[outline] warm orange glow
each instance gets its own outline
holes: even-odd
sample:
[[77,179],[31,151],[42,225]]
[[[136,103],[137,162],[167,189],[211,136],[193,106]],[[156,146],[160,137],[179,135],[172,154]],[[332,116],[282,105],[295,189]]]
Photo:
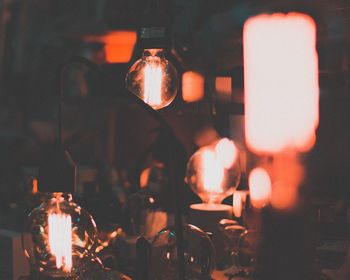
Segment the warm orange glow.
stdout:
[[162,70],[160,66],[152,63],[148,63],[145,67],[144,74],[144,102],[146,103],[152,107],[156,107],[161,105],[162,103],[162,94],[161,90],[162,82]]
[[216,154],[213,150],[209,149],[208,149],[204,151],[203,152],[202,159],[202,163],[203,185],[206,191],[210,193],[221,193],[222,191],[221,185],[224,177],[224,169],[223,167],[218,160]]
[[242,213],[242,198],[240,192],[236,191],[233,195],[233,212],[234,216],[238,218],[241,217]]
[[316,48],[316,25],[313,19],[305,14],[295,13],[284,14],[260,15],[248,19],[244,26],[243,42],[244,48],[245,112],[246,140],[249,147],[254,151],[260,153],[275,153],[287,148],[295,148],[302,152],[311,149],[315,141],[315,131],[318,125],[319,117],[319,111],[318,58]]
[[230,77],[216,77],[215,82],[215,89],[219,96],[226,97],[230,98],[232,94],[232,78]]
[[288,209],[292,208],[296,205],[298,197],[298,188],[292,185],[289,185],[284,182],[280,182],[279,184],[274,184],[273,193],[272,192],[271,203],[274,208],[282,210],[284,209]]
[[214,128],[210,126],[206,126],[196,132],[194,136],[194,140],[195,144],[199,147],[203,147],[209,145],[210,145],[219,139],[219,136],[217,132]]
[[49,214],[48,219],[49,244],[51,252],[56,258],[56,267],[66,272],[70,272],[72,267],[72,223],[70,215],[62,214]]
[[269,203],[271,196],[271,182],[270,177],[266,170],[262,168],[254,168],[249,175],[249,182],[250,196],[251,204],[256,208],[261,208]]
[[230,140],[226,138],[223,138],[216,144],[215,149],[218,161],[220,162],[222,166],[228,169],[233,166],[233,165],[236,161],[238,156],[238,151],[233,141]]
[[304,177],[304,169],[302,165],[299,161],[298,154],[292,150],[288,150],[275,156],[271,168],[272,175],[273,181],[273,188],[272,192],[271,203],[274,208],[281,209],[290,209],[296,206],[298,198],[299,187]]
[[188,71],[183,74],[182,79],[182,90],[183,100],[187,102],[195,102],[201,100],[204,96],[204,83],[205,81],[203,75],[197,72],[192,71]]
[[32,183],[32,194],[36,194],[38,191],[38,180],[35,178],[33,178]]
[[109,63],[125,63],[129,62],[132,56],[133,50],[136,43],[137,37],[136,31],[120,30],[113,31],[106,33],[108,34],[100,35],[89,36],[84,39],[88,42],[96,42],[103,43],[105,52],[106,60]]
[[148,183],[149,183],[149,179],[151,171],[151,168],[148,168],[143,170],[140,176],[140,187],[143,188],[147,187]]

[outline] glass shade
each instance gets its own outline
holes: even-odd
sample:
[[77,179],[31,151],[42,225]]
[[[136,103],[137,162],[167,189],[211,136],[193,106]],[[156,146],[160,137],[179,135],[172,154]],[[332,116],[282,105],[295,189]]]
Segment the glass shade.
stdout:
[[126,77],[126,88],[131,92],[137,96],[154,109],[158,110],[167,106],[173,101],[177,93],[178,85],[178,80],[177,71],[170,61],[165,58],[162,49],[148,49],[144,51],[142,58],[136,61],[129,70]]
[[23,246],[26,257],[28,258],[33,270],[41,274],[51,277],[73,277],[79,274],[81,269],[86,269],[86,267],[93,257],[93,248],[97,235],[97,231],[95,223],[89,213],[73,202],[71,194],[56,193],[46,195],[46,200],[29,214],[25,230],[22,236]]
[[233,194],[240,181],[240,172],[238,150],[233,141],[223,138],[212,145],[204,146],[194,153],[188,162],[185,181],[197,195],[201,198],[204,203],[220,203],[226,197]]
[[[187,224],[183,226],[184,250],[186,276],[186,280],[192,280],[211,279],[210,277],[213,271],[215,262],[215,253],[213,244],[208,235],[200,229],[192,225]],[[151,279],[156,280],[178,279],[178,265],[176,241],[176,233],[174,228],[170,227],[159,232],[152,242],[151,259]]]

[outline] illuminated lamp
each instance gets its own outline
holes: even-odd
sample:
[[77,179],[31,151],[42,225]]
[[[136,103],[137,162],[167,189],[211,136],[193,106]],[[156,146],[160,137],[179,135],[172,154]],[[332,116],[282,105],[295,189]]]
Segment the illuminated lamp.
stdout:
[[240,179],[240,172],[238,154],[238,150],[233,141],[224,138],[211,145],[204,146],[192,155],[187,165],[186,182],[196,194],[200,197],[203,203],[194,204],[190,205],[189,216],[189,221],[202,229],[213,234],[212,239],[219,259],[222,256],[224,244],[220,237],[218,223],[223,219],[232,219],[232,205],[221,204],[223,199],[233,194],[239,183]]
[[224,207],[226,206],[220,204],[224,198],[232,194],[239,183],[240,179],[240,172],[238,156],[238,150],[233,141],[226,138],[223,138],[212,145],[204,146],[194,153],[187,165],[186,181],[194,192],[200,197],[204,205],[198,206],[210,209],[211,208]]
[[244,25],[243,41],[244,45],[244,76],[245,98],[245,117],[246,139],[247,144],[251,150],[257,153],[275,154],[288,148],[294,148],[301,151],[306,151],[312,148],[315,140],[315,131],[318,125],[319,113],[318,58],[316,48],[316,25],[311,17],[300,13],[260,15],[248,19]]
[[169,28],[165,14],[161,12],[157,1],[150,1],[149,8],[144,19],[140,20],[144,25],[139,28],[138,37],[138,45],[142,51],[142,57],[135,62],[130,68],[126,76],[126,88],[154,109],[158,110],[167,106],[175,99],[178,88],[178,77],[176,68],[173,65],[166,57],[168,48],[170,47]]
[[[44,202],[39,206],[32,210],[28,217],[22,238],[24,252],[30,263],[33,273],[36,273],[38,278],[43,277],[77,279],[92,263],[99,259],[94,256],[94,244],[97,238],[97,231],[95,223],[93,219],[89,213],[73,202],[71,193],[75,192],[76,174],[76,167],[68,152],[64,150],[63,146],[62,131],[62,74],[67,64],[62,64],[60,68],[60,72],[58,87],[59,102],[58,111],[58,148],[49,153],[39,168],[39,192],[47,193]],[[85,62],[84,58],[77,61],[68,62]]]
[[[265,164],[272,182],[271,203],[273,207],[280,209],[290,209],[297,205],[298,188],[303,178],[303,169],[299,162],[298,153],[309,151],[315,143],[316,138],[315,133],[319,120],[319,109],[318,56],[316,48],[316,24],[310,16],[300,13],[276,14],[262,14],[250,18],[245,22],[243,33],[244,57],[245,120],[246,143],[249,149],[259,155],[273,159]],[[253,185],[251,191],[257,192],[258,185]]]

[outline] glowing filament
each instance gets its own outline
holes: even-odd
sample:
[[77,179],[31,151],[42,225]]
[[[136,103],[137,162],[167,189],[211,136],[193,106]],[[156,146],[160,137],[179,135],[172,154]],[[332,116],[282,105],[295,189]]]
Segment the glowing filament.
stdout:
[[72,266],[72,223],[70,215],[62,214],[50,214],[48,217],[49,239],[49,245],[52,253],[56,259],[56,267],[70,273]]
[[271,194],[271,182],[270,177],[266,170],[262,168],[254,168],[249,175],[249,182],[250,196],[251,204],[256,208],[261,208],[270,202]]
[[152,63],[150,63],[145,66],[144,75],[144,101],[151,106],[158,106],[162,104],[161,86],[162,78],[162,71],[161,67],[156,65]]
[[203,152],[202,162],[203,182],[203,186],[206,191],[210,193],[220,193],[223,191],[221,186],[224,176],[224,169],[220,162],[218,160],[215,152],[211,150],[208,149]]
[[243,35],[244,53],[245,112],[246,139],[249,147],[256,152],[276,153],[288,148],[295,148],[301,151],[306,151],[313,147],[315,139],[315,131],[318,125],[319,115],[318,107],[319,97],[318,72],[318,57],[316,49],[316,25],[313,19],[305,14],[295,13],[283,14],[259,15],[251,18],[245,23]]

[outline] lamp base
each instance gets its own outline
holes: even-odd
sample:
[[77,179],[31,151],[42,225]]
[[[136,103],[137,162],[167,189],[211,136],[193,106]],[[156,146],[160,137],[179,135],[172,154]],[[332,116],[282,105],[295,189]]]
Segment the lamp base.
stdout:
[[189,223],[199,227],[204,231],[212,233],[212,239],[214,246],[216,250],[216,256],[217,264],[219,264],[224,256],[224,244],[222,234],[219,230],[218,224],[221,219],[232,219],[232,206],[220,204],[210,204],[203,203],[199,204],[194,204],[190,205],[189,218]]

